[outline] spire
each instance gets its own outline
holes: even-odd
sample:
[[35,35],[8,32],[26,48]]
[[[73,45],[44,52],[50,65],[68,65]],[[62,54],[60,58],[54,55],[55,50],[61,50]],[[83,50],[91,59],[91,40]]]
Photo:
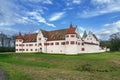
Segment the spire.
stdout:
[[86,38],[87,36],[87,32],[85,30],[82,37],[82,38]]
[[70,34],[75,34],[75,30],[72,25],[71,23],[67,33]]
[[22,39],[22,36],[20,32],[19,31],[19,36],[18,34],[17,39]]

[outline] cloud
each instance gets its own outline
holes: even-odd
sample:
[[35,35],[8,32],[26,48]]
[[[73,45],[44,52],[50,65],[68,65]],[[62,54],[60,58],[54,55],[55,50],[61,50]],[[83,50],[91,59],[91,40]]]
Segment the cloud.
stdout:
[[30,14],[31,19],[36,20],[37,20],[37,22],[46,24],[47,25],[53,27],[57,27],[55,25],[47,22],[45,18],[41,16],[42,15],[37,12],[28,12],[29,16]]
[[112,23],[106,24],[103,25],[103,29],[101,29],[98,33],[99,36],[103,39],[109,39],[109,36],[114,33],[120,32],[120,20],[117,21]]
[[40,2],[38,3],[49,4],[53,4],[51,0],[23,0],[26,1],[37,3]]
[[109,13],[118,12],[120,12],[120,5],[119,7],[120,3],[120,0],[91,0],[91,4],[95,7],[92,9],[87,9],[83,11],[81,12],[83,13],[78,13],[79,16],[85,18],[87,18],[101,15]]
[[10,35],[20,32],[18,30],[10,27],[0,27],[0,32],[6,33]]
[[65,12],[56,12],[58,13],[54,13],[49,19],[49,21],[54,21],[58,20],[64,16]]
[[81,0],[73,0],[73,3],[76,4],[80,4],[81,2]]

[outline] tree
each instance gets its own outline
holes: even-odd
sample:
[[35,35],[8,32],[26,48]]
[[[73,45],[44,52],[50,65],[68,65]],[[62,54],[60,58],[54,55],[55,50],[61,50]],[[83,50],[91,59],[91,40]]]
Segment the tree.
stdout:
[[111,47],[111,51],[120,51],[120,32],[113,34],[110,36],[110,41],[111,45],[110,49]]

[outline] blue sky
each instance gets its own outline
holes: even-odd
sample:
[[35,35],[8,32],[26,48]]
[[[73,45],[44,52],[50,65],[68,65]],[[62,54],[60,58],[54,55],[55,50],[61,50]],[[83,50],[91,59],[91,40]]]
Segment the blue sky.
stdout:
[[35,32],[41,29],[49,30],[53,30],[65,28],[68,28],[71,23],[74,25],[72,26],[77,26],[81,35],[85,29],[87,31],[91,31],[94,33],[101,39],[108,39],[108,36],[114,33],[119,32],[120,32],[120,0],[0,0],[0,31],[10,35],[11,34],[18,34],[18,32],[26,33],[30,33]]

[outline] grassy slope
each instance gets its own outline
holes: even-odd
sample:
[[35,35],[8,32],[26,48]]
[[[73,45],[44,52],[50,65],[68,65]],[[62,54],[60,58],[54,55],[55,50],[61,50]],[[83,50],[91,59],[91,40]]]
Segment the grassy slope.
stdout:
[[2,67],[6,72],[10,80],[48,80],[119,80],[120,78],[120,52],[113,52],[109,53],[95,54],[90,54],[72,55],[67,55],[43,54],[17,54],[13,53],[9,54],[0,54],[0,67]]

